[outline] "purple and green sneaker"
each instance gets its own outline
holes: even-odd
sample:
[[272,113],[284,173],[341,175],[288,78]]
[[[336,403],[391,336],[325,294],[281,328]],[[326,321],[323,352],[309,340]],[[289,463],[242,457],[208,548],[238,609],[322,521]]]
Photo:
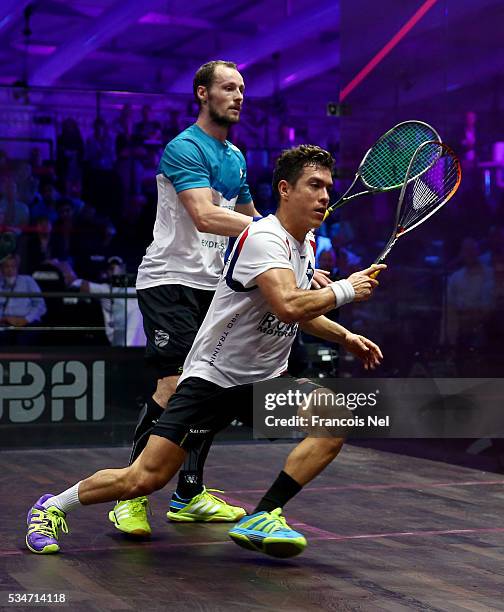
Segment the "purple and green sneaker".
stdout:
[[66,514],[55,506],[47,508],[43,507],[44,502],[54,496],[51,494],[45,494],[33,505],[28,514],[27,519],[28,531],[26,537],[26,544],[29,550],[37,554],[49,554],[58,552],[60,549],[58,542],[59,532],[68,533],[68,528],[65,518]]

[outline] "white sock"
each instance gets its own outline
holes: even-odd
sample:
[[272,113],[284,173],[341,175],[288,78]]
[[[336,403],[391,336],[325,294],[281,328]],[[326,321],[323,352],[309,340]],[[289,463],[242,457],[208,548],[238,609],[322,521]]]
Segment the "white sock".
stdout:
[[78,489],[80,484],[80,480],[79,482],[63,492],[46,500],[42,505],[46,508],[55,506],[66,514],[67,513],[81,505],[78,494]]

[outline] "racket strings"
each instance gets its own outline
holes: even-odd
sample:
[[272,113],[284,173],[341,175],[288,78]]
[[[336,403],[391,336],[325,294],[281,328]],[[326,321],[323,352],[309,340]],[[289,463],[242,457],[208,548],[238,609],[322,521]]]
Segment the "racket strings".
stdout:
[[[410,163],[419,146],[424,142],[438,138],[437,133],[429,125],[414,121],[408,121],[396,126],[381,138],[369,151],[359,170],[360,175],[364,183],[372,189],[382,190],[400,187],[405,181]],[[412,177],[422,173],[435,161],[432,150],[420,151],[414,162]]]
[[[422,219],[428,216],[445,202],[457,188],[460,181],[460,166],[456,157],[448,149],[443,149],[442,154],[431,167],[407,186],[402,206],[400,219],[398,224],[404,231],[415,225]],[[441,149],[441,145],[435,145],[431,147],[423,147],[427,149]]]

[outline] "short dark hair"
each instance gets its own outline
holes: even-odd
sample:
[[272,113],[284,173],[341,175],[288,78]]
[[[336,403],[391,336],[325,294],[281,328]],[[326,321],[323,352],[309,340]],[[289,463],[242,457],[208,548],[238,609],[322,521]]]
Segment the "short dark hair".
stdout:
[[201,106],[201,102],[197,94],[197,89],[199,86],[203,86],[209,89],[213,83],[215,70],[217,66],[223,66],[237,70],[237,65],[233,62],[221,60],[215,60],[203,64],[197,71],[194,77],[193,84],[193,90],[194,96],[199,106]]
[[331,153],[315,145],[300,145],[290,149],[284,150],[276,162],[272,182],[273,192],[276,200],[280,201],[280,194],[278,189],[278,185],[281,180],[285,180],[294,187],[302,174],[303,170],[306,166],[318,166],[329,169],[332,175],[334,164],[334,160]]

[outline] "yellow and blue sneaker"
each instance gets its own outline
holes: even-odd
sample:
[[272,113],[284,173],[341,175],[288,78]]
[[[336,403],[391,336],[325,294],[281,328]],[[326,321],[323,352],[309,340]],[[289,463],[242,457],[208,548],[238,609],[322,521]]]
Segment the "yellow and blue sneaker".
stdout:
[[25,541],[29,550],[37,554],[46,554],[57,553],[60,549],[58,541],[60,532],[68,533],[68,528],[65,519],[65,513],[55,506],[44,508],[43,503],[54,495],[50,494],[45,494],[35,503],[28,513],[27,520],[28,529]]
[[190,499],[183,499],[178,496],[176,492],[173,494],[167,514],[167,518],[172,521],[179,522],[236,522],[246,515],[245,509],[237,506],[233,506],[229,504],[224,500],[212,494],[214,492],[222,493],[224,492],[216,489],[207,489],[204,487],[201,493]]
[[300,554],[307,546],[306,538],[300,533],[290,528],[282,514],[282,509],[278,508],[270,512],[262,511],[245,517],[230,530],[228,535],[237,544],[246,549],[264,553],[277,558],[288,558]]
[[108,516],[110,521],[113,522],[116,528],[124,533],[135,536],[144,537],[150,536],[151,532],[151,528],[147,516],[148,501],[147,497],[143,496],[134,499],[119,501],[109,513]]

